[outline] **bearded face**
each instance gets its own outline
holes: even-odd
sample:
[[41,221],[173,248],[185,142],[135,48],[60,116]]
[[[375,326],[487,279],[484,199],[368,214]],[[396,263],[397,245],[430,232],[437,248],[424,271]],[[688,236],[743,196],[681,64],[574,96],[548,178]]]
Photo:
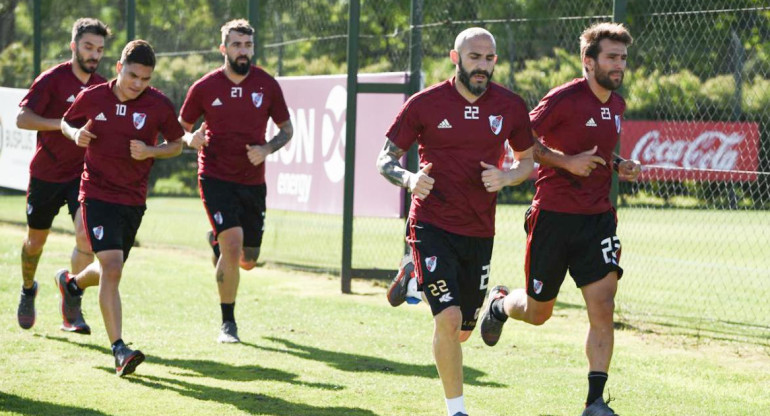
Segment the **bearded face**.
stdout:
[[624,70],[608,70],[602,69],[600,65],[597,64],[595,67],[595,78],[598,84],[604,88],[613,91],[618,89],[622,84],[624,76]]
[[230,66],[235,73],[239,75],[244,75],[248,74],[251,64],[251,58],[245,55],[241,55],[232,60],[228,55],[228,62]]
[[460,56],[459,60],[457,76],[461,83],[467,88],[469,92],[475,96],[480,96],[485,92],[493,76],[494,70],[490,72],[480,69],[476,69],[469,72],[465,70],[462,59]]

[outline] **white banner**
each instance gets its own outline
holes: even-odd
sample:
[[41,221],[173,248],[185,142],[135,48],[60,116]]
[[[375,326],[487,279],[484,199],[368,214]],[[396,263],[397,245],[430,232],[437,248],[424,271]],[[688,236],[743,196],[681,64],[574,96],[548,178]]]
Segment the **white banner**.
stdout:
[[17,129],[16,124],[16,119],[19,109],[18,105],[27,92],[27,89],[21,89],[0,87],[0,187],[22,190],[27,190],[29,178],[29,165],[36,149],[36,131]]

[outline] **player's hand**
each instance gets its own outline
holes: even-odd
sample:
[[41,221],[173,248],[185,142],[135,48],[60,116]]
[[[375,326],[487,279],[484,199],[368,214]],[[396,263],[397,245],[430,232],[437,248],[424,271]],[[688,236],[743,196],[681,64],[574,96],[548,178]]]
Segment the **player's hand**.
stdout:
[[78,147],[86,147],[90,144],[91,140],[95,139],[97,136],[90,131],[93,125],[93,121],[89,120],[86,124],[75,132],[73,139]]
[[618,165],[618,177],[622,180],[635,181],[641,172],[641,162],[634,160],[625,160]]
[[436,180],[429,176],[429,173],[432,167],[432,163],[429,163],[416,173],[409,175],[408,186],[412,194],[421,200],[425,200],[429,195]]
[[601,157],[596,155],[597,147],[595,145],[592,149],[578,154],[567,156],[568,160],[565,168],[574,175],[585,177],[589,176],[596,167],[600,165],[606,165],[606,161]]
[[266,145],[246,145],[247,155],[250,162],[255,166],[257,166],[264,162],[265,158],[270,154],[270,148]]
[[484,186],[486,191],[491,193],[493,192],[497,192],[503,188],[506,184],[506,178],[504,172],[500,170],[497,166],[491,165],[481,161],[480,164],[483,169],[481,176],[481,181]]
[[201,150],[204,146],[208,146],[209,142],[208,138],[206,136],[207,123],[204,121],[198,129],[192,133],[192,137],[189,142],[188,146],[197,150]]
[[130,141],[130,149],[131,157],[136,160],[143,160],[148,158],[152,156],[152,155],[147,145],[142,141],[134,139]]

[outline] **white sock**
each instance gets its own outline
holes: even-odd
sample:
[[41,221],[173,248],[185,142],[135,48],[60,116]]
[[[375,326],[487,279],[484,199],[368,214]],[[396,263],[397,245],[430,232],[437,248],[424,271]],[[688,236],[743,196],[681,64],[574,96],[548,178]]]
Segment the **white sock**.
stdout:
[[460,412],[464,414],[467,413],[465,409],[464,403],[464,399],[463,395],[450,399],[448,398],[445,399],[446,401],[448,413],[449,416],[453,416],[457,413]]

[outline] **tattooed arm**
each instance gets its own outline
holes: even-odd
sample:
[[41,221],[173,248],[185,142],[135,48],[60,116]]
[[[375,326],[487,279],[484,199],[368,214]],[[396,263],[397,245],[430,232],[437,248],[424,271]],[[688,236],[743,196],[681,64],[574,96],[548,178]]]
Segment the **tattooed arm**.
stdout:
[[288,120],[278,125],[280,130],[270,141],[263,145],[246,145],[247,155],[250,162],[255,166],[257,166],[263,162],[267,156],[283,147],[293,136],[293,127],[290,120]]
[[267,144],[270,149],[270,153],[273,153],[283,147],[293,136],[293,127],[291,122],[292,121],[288,120],[278,126],[280,130]]
[[405,169],[400,164],[400,159],[406,152],[389,140],[387,140],[377,159],[377,167],[381,175],[394,185],[407,188],[420,199],[426,199],[433,187],[435,180],[428,175],[433,163],[429,163],[416,173],[412,173]]
[[535,161],[541,165],[545,166],[565,169],[574,175],[587,177],[598,165],[606,165],[606,161],[602,157],[595,155],[598,146],[594,146],[592,149],[573,155],[566,155],[559,151],[549,148],[542,143],[537,132],[533,130],[533,141],[534,147],[533,152]]

